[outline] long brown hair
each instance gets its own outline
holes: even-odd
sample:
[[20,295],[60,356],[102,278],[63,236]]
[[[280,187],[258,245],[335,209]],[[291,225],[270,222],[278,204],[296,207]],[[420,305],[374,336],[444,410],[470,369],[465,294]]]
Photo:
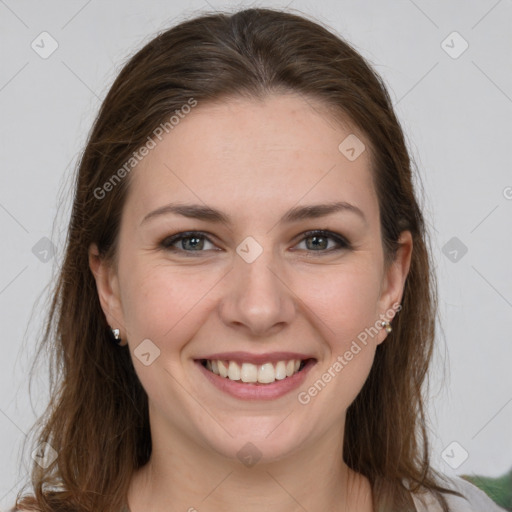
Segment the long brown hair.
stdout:
[[126,167],[121,179],[104,186],[149,139],[158,127],[193,99],[198,104],[234,97],[261,98],[276,92],[294,92],[323,103],[339,120],[348,119],[364,133],[371,145],[372,172],[379,203],[383,247],[388,265],[394,260],[401,231],[410,230],[413,238],[412,258],[403,296],[401,313],[393,320],[393,330],[378,347],[368,379],[347,412],[343,458],[352,469],[366,476],[372,485],[375,511],[410,510],[410,491],[421,487],[431,490],[447,512],[442,476],[430,467],[423,391],[433,350],[437,312],[437,292],[428,249],[427,229],[414,192],[410,160],[403,133],[383,81],[347,42],[319,24],[292,13],[266,9],[246,9],[233,14],[213,13],[187,20],[155,37],[126,63],[103,102],[80,161],[63,263],[54,290],[42,343],[52,354],[51,403],[38,424],[37,444],[47,442],[59,455],[47,469],[33,463],[31,495],[19,495],[18,506],[44,511],[120,512],[133,472],[148,462],[151,452],[147,396],[134,371],[128,350],[112,343],[88,261],[88,247],[96,242],[102,258],[115,259],[121,213],[130,181]]

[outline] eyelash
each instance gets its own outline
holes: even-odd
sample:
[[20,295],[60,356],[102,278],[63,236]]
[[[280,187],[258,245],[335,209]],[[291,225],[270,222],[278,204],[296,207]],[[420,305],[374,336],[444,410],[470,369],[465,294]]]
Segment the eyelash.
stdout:
[[[197,257],[196,253],[206,252],[205,250],[189,251],[182,249],[178,249],[171,246],[178,242],[190,238],[203,238],[213,244],[206,234],[204,232],[196,231],[186,231],[167,237],[160,242],[160,247],[166,250],[174,252],[180,252],[184,254],[188,257]],[[301,243],[307,239],[316,236],[330,239],[335,241],[338,245],[338,247],[318,251],[310,250],[306,250],[313,253],[317,252],[321,254],[328,254],[342,250],[350,250],[352,247],[350,243],[341,236],[333,232],[326,230],[314,230],[303,233],[303,238],[297,243]]]

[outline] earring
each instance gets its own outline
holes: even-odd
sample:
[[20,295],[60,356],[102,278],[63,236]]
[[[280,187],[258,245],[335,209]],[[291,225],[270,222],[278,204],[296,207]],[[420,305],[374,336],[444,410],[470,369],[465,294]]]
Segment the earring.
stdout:
[[111,332],[114,340],[119,346],[121,343],[120,330],[116,328],[111,328]]
[[386,332],[389,333],[392,331],[392,327],[390,323],[387,321],[381,321],[381,324],[384,329],[385,327]]

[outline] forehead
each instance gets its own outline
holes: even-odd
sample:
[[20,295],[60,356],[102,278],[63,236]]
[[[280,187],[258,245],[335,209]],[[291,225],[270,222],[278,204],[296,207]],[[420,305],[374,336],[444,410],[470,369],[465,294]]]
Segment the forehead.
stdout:
[[355,204],[370,216],[377,212],[378,207],[370,169],[370,154],[368,142],[363,134],[348,123],[335,122],[322,104],[298,95],[272,95],[263,100],[231,99],[197,106],[159,140],[155,139],[156,145],[131,173],[128,200],[134,215],[144,216],[149,209],[157,208],[171,201],[202,202],[229,212],[236,216],[253,215],[256,210],[277,214],[299,203],[303,204],[344,200]]

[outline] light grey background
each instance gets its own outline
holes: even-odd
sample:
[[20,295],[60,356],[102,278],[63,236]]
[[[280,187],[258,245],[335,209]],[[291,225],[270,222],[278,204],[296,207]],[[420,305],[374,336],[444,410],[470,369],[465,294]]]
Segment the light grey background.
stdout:
[[[46,401],[45,369],[40,369],[35,384],[33,405],[28,398],[28,375],[36,335],[40,332],[45,295],[40,295],[56,271],[62,251],[71,198],[71,176],[100,103],[125,59],[161,30],[193,14],[216,9],[234,9],[238,5],[289,7],[307,13],[335,29],[366,56],[386,81],[426,188],[424,207],[432,235],[432,244],[440,286],[440,308],[445,336],[439,335],[430,395],[433,465],[448,475],[474,473],[498,476],[512,467],[512,271],[512,173],[510,153],[512,142],[512,4],[511,0],[453,1],[305,1],[228,4],[215,0],[204,1],[124,0],[29,1],[0,0],[0,138],[1,156],[0,215],[2,254],[0,273],[1,356],[0,361],[0,507],[12,504],[14,493],[26,476],[20,453],[25,435]],[[39,36],[45,30],[58,42],[58,49],[45,60],[30,46],[38,44],[40,53],[51,48],[49,36]],[[455,236],[468,249],[464,256],[457,246],[445,245]],[[51,239],[57,250],[54,256],[45,250],[44,236]]]

